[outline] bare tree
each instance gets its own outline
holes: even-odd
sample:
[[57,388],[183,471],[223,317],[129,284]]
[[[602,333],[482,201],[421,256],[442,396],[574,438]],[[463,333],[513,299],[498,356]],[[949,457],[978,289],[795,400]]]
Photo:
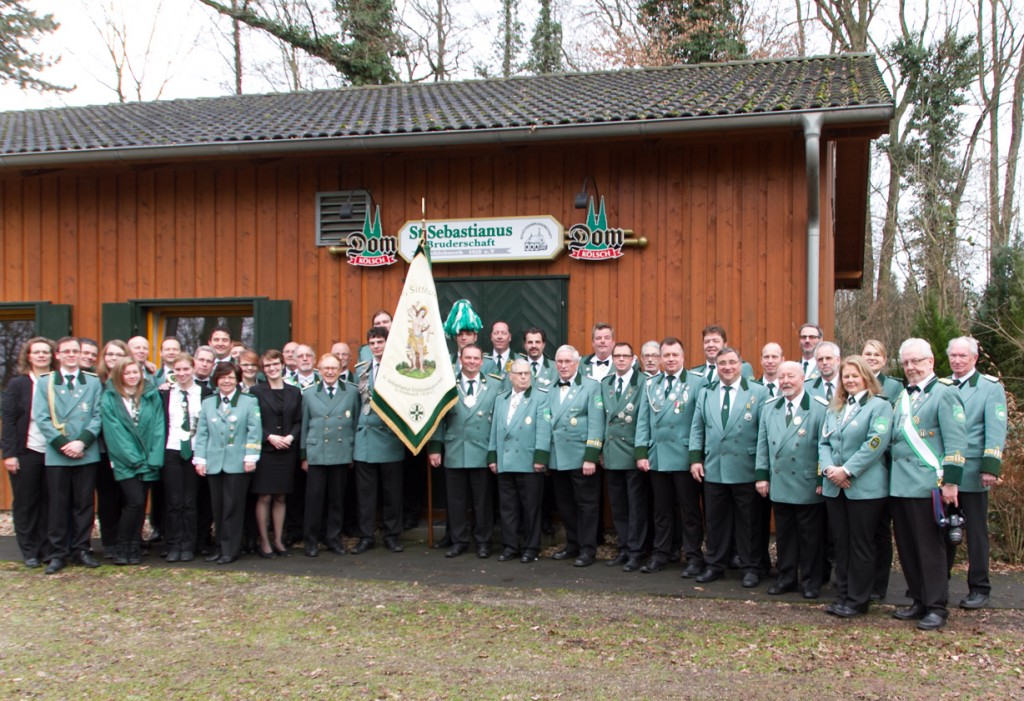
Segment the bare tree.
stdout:
[[404,64],[407,81],[411,82],[451,80],[458,72],[462,61],[470,48],[466,37],[468,30],[458,18],[462,9],[456,0],[407,0],[400,21],[404,49],[400,57]]

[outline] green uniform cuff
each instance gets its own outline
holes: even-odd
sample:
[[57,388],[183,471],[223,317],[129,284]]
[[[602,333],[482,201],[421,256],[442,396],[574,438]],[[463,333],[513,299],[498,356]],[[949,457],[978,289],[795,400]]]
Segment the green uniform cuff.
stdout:
[[64,446],[70,442],[66,437],[61,434],[56,437],[50,441],[50,445],[56,449],[59,450]]
[[497,455],[496,451],[488,451],[486,458],[486,462],[488,465],[497,463]]
[[698,463],[702,463],[704,457],[702,451],[696,450],[690,450],[689,453],[689,461],[690,465]]
[[769,470],[763,469],[757,469],[754,473],[755,481],[769,481],[770,475]]
[[648,459],[648,446],[636,446],[634,450],[634,460]]
[[945,486],[947,484],[958,485],[962,482],[963,469],[962,465],[952,465],[948,464],[943,466],[943,475],[942,482]]
[[536,450],[534,454],[534,464],[541,464],[545,466],[549,465],[550,459],[550,452],[543,450]]
[[304,448],[300,449],[300,453],[299,458],[300,456],[300,461],[302,460],[306,460],[307,458],[306,451]]
[[90,446],[96,441],[96,436],[91,432],[85,429],[79,437],[79,438],[84,444],[86,448]]
[[584,454],[584,462],[597,462],[599,458],[600,454],[600,449],[596,447],[586,447]]
[[441,454],[443,449],[443,442],[435,440],[432,440],[428,442],[427,448],[428,454]]
[[980,472],[990,474],[997,477],[1000,476],[1001,470],[1001,460],[990,456],[982,457]]

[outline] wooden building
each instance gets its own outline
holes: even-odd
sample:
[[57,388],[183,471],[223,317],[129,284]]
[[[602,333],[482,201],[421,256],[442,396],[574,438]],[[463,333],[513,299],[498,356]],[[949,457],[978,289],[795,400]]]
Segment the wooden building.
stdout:
[[506,317],[512,326],[515,347],[529,322],[549,330],[549,348],[566,341],[589,353],[591,325],[605,321],[634,346],[670,334],[683,338],[690,365],[700,361],[700,328],[711,322],[726,326],[732,343],[754,362],[764,342],[778,340],[789,355],[798,354],[797,329],[807,319],[832,328],[834,291],[861,283],[870,141],[886,132],[894,107],[872,56],[856,54],[482,81],[357,88],[298,94],[259,95],[0,113],[0,339],[0,371],[13,371],[12,340],[33,333],[111,339],[142,333],[156,340],[169,331],[198,339],[211,320],[224,319],[261,350],[294,338],[325,352],[337,339],[360,344],[374,310],[394,307],[404,278],[405,262],[379,267],[350,266],[344,251],[348,233],[362,228],[365,212],[378,212],[385,237],[422,218],[421,201],[431,222],[530,216],[569,230],[588,219],[579,203],[604,201],[608,230],[627,230],[620,257],[583,261],[564,252],[550,260],[434,262],[441,297],[469,297],[485,321]]

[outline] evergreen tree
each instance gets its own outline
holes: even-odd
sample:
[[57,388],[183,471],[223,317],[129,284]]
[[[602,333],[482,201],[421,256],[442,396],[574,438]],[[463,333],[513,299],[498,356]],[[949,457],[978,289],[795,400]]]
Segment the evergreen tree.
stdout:
[[531,72],[535,74],[548,74],[562,71],[562,24],[553,18],[551,8],[551,0],[541,0],[538,18],[531,41],[531,52],[527,68]]
[[41,35],[55,31],[59,25],[54,19],[52,14],[40,15],[26,7],[24,0],[0,0],[0,84],[13,83],[24,89],[40,91],[66,91],[71,88],[56,85],[40,78],[35,74],[55,62],[40,53],[30,51],[27,45],[39,39]]
[[662,53],[675,61],[686,63],[720,62],[745,58],[747,53],[736,14],[738,0],[642,0],[639,11],[639,20]]
[[924,339],[930,342],[934,355],[935,362],[934,367],[935,374],[940,377],[950,376],[951,371],[948,359],[946,355],[946,349],[949,341],[963,334],[957,320],[949,315],[941,313],[937,295],[930,293],[925,298],[922,311],[918,313],[912,332],[912,336]]
[[1024,398],[1024,243],[1019,239],[995,255],[991,276],[982,297],[972,332],[982,348],[979,365],[986,371],[1002,377],[1008,390],[1020,398]]

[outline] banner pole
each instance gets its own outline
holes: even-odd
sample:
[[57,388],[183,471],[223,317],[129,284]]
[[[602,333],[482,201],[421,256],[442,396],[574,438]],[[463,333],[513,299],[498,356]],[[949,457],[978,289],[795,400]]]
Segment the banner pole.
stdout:
[[[433,548],[434,544],[434,517],[433,500],[432,477],[432,470],[429,459],[425,462],[427,473],[427,496],[428,518],[428,536],[427,543],[429,548]],[[422,242],[425,252],[427,243],[426,226],[426,213],[425,196],[421,200],[421,212],[422,224],[421,228]]]

